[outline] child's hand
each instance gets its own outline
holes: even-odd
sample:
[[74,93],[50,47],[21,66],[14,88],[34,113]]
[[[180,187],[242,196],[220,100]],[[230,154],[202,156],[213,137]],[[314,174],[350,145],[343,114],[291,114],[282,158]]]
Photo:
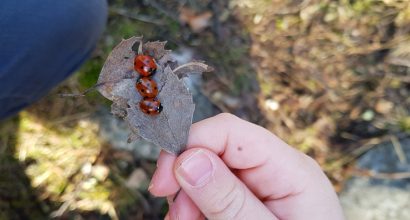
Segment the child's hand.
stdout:
[[174,202],[169,198],[170,208],[167,219],[204,219],[204,216],[209,219],[289,219],[336,220],[343,219],[342,211],[337,197],[329,181],[315,161],[309,157],[289,146],[264,128],[242,120],[229,114],[221,114],[192,125],[187,146],[187,150],[178,157],[162,152],[158,160],[158,167],[153,177],[149,190],[154,195],[172,197],[182,187],[181,191]]

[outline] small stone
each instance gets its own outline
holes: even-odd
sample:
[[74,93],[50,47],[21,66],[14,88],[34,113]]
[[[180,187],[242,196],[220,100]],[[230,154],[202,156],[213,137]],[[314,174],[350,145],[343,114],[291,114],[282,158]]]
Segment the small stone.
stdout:
[[97,180],[102,181],[106,180],[109,174],[109,168],[103,165],[96,165],[94,166],[93,167],[91,173]]
[[253,20],[254,24],[258,24],[262,21],[263,17],[261,14],[258,14],[254,16]]
[[131,189],[138,189],[146,185],[147,185],[148,179],[147,175],[143,169],[142,168],[138,168],[134,170],[129,177],[126,183],[126,186]]
[[82,166],[81,171],[84,175],[89,175],[91,173],[92,169],[92,164],[88,162],[86,163]]
[[385,100],[381,100],[376,103],[375,109],[378,113],[385,114],[389,113],[392,109],[393,109],[394,105],[392,102]]
[[265,101],[265,104],[266,108],[272,111],[274,111],[278,110],[280,106],[278,102],[272,99],[269,99]]
[[374,111],[370,110],[366,110],[362,115],[363,116],[361,116],[363,120],[368,121],[374,120],[373,119],[375,115]]

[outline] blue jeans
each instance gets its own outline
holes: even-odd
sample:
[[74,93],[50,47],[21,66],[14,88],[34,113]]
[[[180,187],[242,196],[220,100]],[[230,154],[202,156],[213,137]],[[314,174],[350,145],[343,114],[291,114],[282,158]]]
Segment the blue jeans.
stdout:
[[0,0],[0,120],[10,116],[37,100],[47,93],[50,89],[73,73],[89,56],[104,29],[107,17],[107,0]]

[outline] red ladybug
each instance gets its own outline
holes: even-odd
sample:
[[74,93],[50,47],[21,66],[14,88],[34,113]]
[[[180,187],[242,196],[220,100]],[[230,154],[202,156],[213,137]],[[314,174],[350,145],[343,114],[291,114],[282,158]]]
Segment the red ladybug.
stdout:
[[158,100],[154,98],[149,98],[145,97],[139,102],[139,106],[142,112],[149,115],[157,115],[161,112],[163,108],[161,104]]
[[[163,108],[160,102],[156,97],[158,94],[158,87],[156,82],[152,79],[152,75],[156,72],[157,66],[153,58],[147,55],[143,55],[139,52],[140,54],[135,56],[134,63],[134,70],[138,72],[140,76],[136,83],[136,88],[139,93],[143,98],[139,103],[140,110],[144,113],[150,115],[157,115],[161,112]],[[140,43],[139,51],[142,51]]]
[[137,80],[136,84],[136,88],[139,93],[142,97],[155,98],[158,94],[158,89],[157,84],[152,78],[148,77],[141,77]]
[[137,55],[134,60],[134,70],[138,72],[140,75],[145,77],[150,76],[154,74],[157,68],[157,66],[154,60],[151,56],[145,55]]

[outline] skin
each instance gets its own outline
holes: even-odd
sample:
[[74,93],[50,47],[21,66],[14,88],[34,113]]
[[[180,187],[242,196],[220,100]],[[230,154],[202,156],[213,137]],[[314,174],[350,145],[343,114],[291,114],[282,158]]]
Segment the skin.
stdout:
[[[157,169],[153,176],[149,190],[155,196],[167,197],[170,207],[166,219],[238,219],[292,219],[339,220],[344,219],[339,201],[330,182],[319,166],[313,159],[291,147],[264,128],[240,119],[232,115],[224,113],[199,122],[192,125],[187,144],[187,150],[177,157],[162,151],[158,160]],[[172,199],[181,188],[176,198]]]

